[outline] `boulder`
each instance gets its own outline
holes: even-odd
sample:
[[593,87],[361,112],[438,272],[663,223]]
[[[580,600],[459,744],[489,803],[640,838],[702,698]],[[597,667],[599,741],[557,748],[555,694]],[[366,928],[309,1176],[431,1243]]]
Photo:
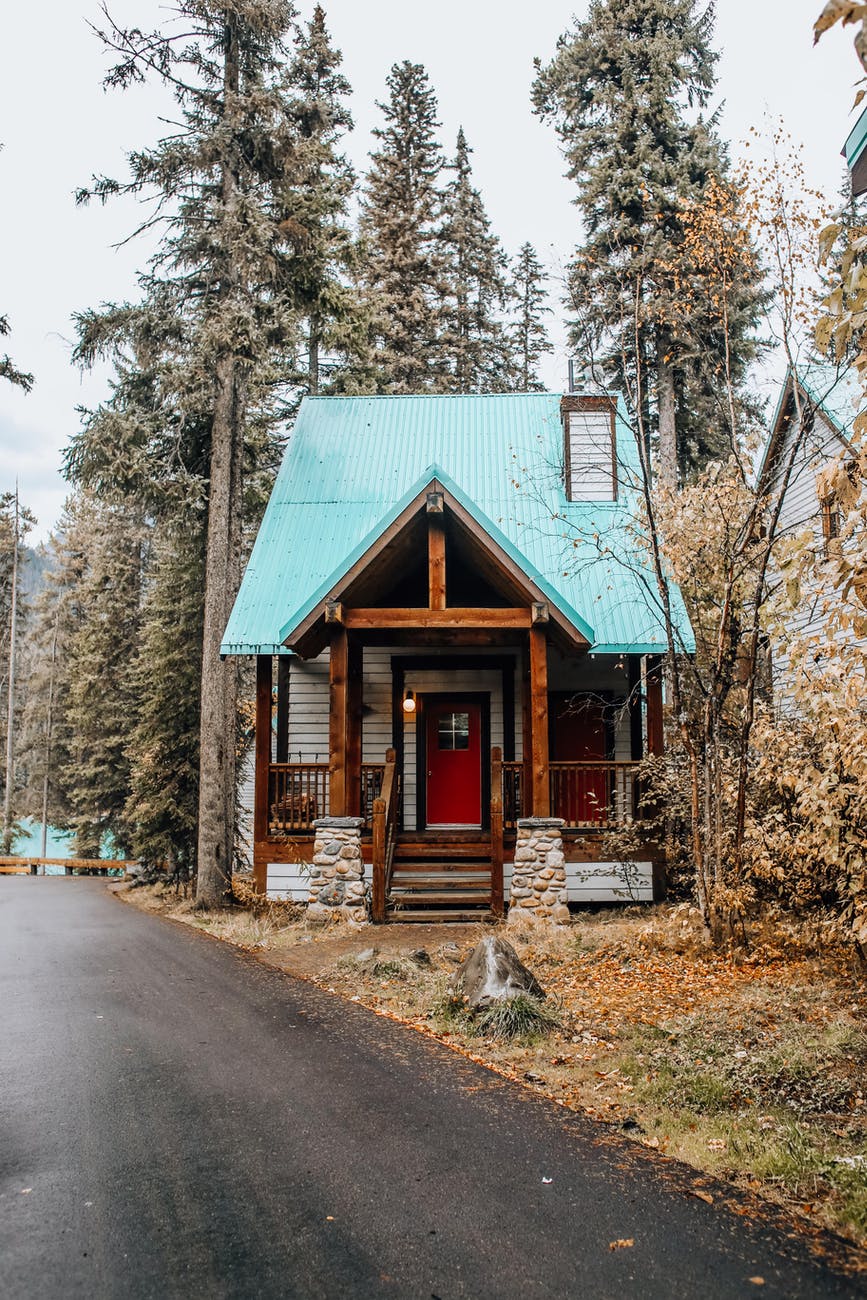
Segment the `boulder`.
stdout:
[[490,936],[480,942],[449,979],[449,987],[452,994],[465,996],[470,1011],[484,1009],[494,1002],[509,999],[522,992],[540,998],[547,996],[535,976],[524,966],[511,944],[502,938]]

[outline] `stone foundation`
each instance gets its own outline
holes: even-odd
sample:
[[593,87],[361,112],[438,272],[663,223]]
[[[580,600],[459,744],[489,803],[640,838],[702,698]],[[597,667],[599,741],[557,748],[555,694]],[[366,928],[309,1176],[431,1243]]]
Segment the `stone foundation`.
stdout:
[[313,862],[310,868],[308,895],[308,917],[312,920],[325,921],[341,917],[360,924],[367,920],[364,893],[361,839],[362,817],[327,817],[315,820],[313,824],[315,833]]
[[527,923],[542,922],[552,925],[570,925],[570,915],[567,904],[565,865],[562,840],[563,819],[555,818],[528,818],[518,820],[508,919],[508,923]]

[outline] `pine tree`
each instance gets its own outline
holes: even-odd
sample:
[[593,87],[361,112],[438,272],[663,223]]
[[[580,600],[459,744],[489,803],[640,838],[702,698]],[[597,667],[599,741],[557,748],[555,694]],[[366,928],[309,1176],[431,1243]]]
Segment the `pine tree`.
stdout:
[[355,242],[349,226],[348,210],[355,183],[353,168],[337,148],[342,135],[352,129],[352,118],[346,102],[352,88],[339,70],[343,55],[332,47],[322,7],[318,4],[307,27],[296,31],[293,56],[283,82],[290,128],[295,142],[290,170],[278,197],[285,209],[282,227],[289,244],[285,274],[292,287],[294,305],[305,321],[307,364],[302,387],[312,395],[320,392],[323,347],[330,360],[329,373],[340,367],[340,359],[355,351],[364,322],[348,277],[355,261]]
[[125,816],[130,825],[134,855],[168,866],[172,874],[189,880],[194,870],[196,857],[199,756],[199,663],[189,648],[202,642],[202,613],[201,596],[203,549],[201,535],[168,525],[154,538],[138,651],[130,673],[136,700],[136,720],[129,733],[130,789]]
[[502,319],[509,293],[506,258],[498,239],[492,234],[481,196],[472,184],[471,153],[462,127],[458,132],[455,159],[446,168],[454,174],[444,189],[439,238],[445,261],[444,274],[447,290],[442,306],[439,351],[443,354],[448,376],[442,387],[455,393],[507,391],[515,386],[509,341]]
[[121,856],[131,849],[131,826],[125,815],[130,786],[129,734],[138,703],[131,672],[139,637],[143,551],[146,531],[142,519],[83,494],[71,502],[64,525],[69,549],[77,558],[76,586],[66,594],[74,609],[75,624],[65,647],[64,729],[67,736],[69,766],[64,778],[65,794],[72,811],[72,826],[76,834],[76,852],[83,857],[99,857],[105,833],[110,833]]
[[[243,471],[275,452],[268,417],[286,375],[280,358],[291,357],[297,343],[293,288],[285,279],[289,243],[284,202],[296,145],[281,79],[285,40],[296,12],[288,0],[181,0],[182,36],[110,28],[102,38],[121,57],[106,82],[122,87],[155,74],[170,86],[178,103],[183,127],[151,148],[130,155],[131,177],[125,184],[101,178],[81,198],[126,193],[152,197],[166,232],[149,274],[142,277],[143,303],[82,318],[79,357],[84,363],[107,351],[117,363],[132,339],[149,375],[132,411],[115,400],[91,422],[70,457],[70,468],[88,482],[99,476],[108,492],[153,473],[186,489],[184,506],[205,521],[204,604],[200,692],[201,728],[196,896],[203,905],[215,905],[227,889],[231,870],[235,790],[236,663],[219,659],[220,641],[239,582],[242,547]],[[123,450],[113,452],[106,438],[111,428],[124,435]],[[140,454],[126,470],[130,446]],[[124,376],[128,385],[140,382],[135,374]],[[168,411],[168,434],[160,417]]]
[[548,305],[545,286],[546,276],[534,248],[529,242],[524,242],[514,261],[512,271],[512,295],[516,308],[516,318],[511,327],[511,335],[518,373],[518,390],[523,392],[544,391],[545,387],[539,376],[538,368],[543,354],[553,351],[544,322],[544,317],[551,314],[552,309]]
[[[33,385],[34,379],[33,375],[19,370],[14,364],[7,353],[0,357],[0,377],[22,388],[25,392],[29,392]],[[8,318],[0,314],[0,337],[7,336],[10,332]]]
[[[684,307],[679,286],[690,279],[691,268],[682,255],[682,205],[701,201],[712,178],[725,179],[726,159],[710,123],[696,115],[706,106],[713,87],[716,56],[711,47],[713,7],[694,0],[593,0],[586,18],[560,40],[556,56],[546,68],[538,67],[533,94],[536,113],[556,122],[584,225],[584,239],[569,270],[569,299],[575,314],[571,331],[574,349],[598,357],[604,380],[626,391],[659,441],[658,474],[674,485],[700,405],[712,399],[723,342],[697,311],[691,315]],[[740,375],[752,354],[749,334],[757,312],[758,293],[752,263],[743,268],[741,294],[733,297],[728,341]]]
[[41,821],[45,804],[49,824],[75,833],[78,856],[99,857],[106,832],[112,836],[119,851],[128,851],[132,839],[124,811],[129,792],[128,742],[137,702],[130,675],[138,644],[145,527],[124,508],[110,507],[90,495],[78,492],[67,501],[59,528],[48,547],[48,568],[27,638],[26,702],[21,732],[22,810]]
[[35,520],[31,513],[22,507],[17,491],[0,495],[0,737],[2,760],[3,811],[1,829],[3,850],[8,852],[12,841],[15,791],[17,782],[15,769],[16,735],[20,721],[21,697],[18,687],[20,667],[20,648],[27,611],[21,588],[21,563],[23,539]]
[[393,66],[387,80],[389,99],[380,105],[386,124],[373,130],[380,147],[373,153],[363,195],[361,227],[364,255],[361,277],[371,316],[371,343],[375,354],[373,382],[378,392],[390,393],[437,391],[443,382],[445,368],[439,352],[442,295],[444,291],[443,261],[438,238],[440,199],[437,183],[445,161],[434,133],[438,125],[436,99],[423,66],[406,61]]

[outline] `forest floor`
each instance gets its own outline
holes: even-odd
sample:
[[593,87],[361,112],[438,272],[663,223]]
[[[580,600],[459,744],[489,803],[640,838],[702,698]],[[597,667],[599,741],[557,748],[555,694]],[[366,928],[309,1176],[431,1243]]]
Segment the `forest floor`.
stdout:
[[[803,929],[779,922],[754,929],[748,951],[728,955],[712,950],[697,912],[686,904],[604,909],[578,913],[571,928],[545,935],[515,928],[457,925],[309,926],[297,910],[281,904],[202,914],[171,891],[119,886],[125,899],[233,943],[271,964],[423,1032],[562,1105],[606,1122],[641,1144],[786,1206],[805,1230],[827,1227],[867,1248],[867,1006],[863,971],[849,954],[824,952]],[[543,986],[560,1023],[544,1033],[509,1041],[484,1036],[447,994],[448,976],[483,934],[503,933]]]

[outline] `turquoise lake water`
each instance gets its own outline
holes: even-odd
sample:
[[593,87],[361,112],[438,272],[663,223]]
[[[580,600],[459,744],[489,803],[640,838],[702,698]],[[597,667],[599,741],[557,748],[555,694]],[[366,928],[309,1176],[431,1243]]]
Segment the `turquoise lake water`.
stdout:
[[[23,823],[24,833],[18,835],[13,842],[12,853],[19,856],[40,856],[42,851],[42,825],[27,818]],[[46,843],[46,857],[67,858],[73,856],[72,835],[49,826]],[[63,874],[65,868],[57,866],[48,866],[45,870],[47,875]]]

